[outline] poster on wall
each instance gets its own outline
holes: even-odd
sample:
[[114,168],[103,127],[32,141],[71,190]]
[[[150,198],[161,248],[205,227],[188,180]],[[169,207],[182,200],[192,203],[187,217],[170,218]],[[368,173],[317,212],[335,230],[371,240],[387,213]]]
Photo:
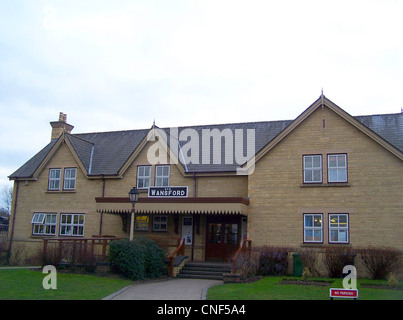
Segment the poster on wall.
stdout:
[[183,217],[182,220],[182,238],[185,238],[185,245],[189,245],[192,244],[193,226],[193,217]]

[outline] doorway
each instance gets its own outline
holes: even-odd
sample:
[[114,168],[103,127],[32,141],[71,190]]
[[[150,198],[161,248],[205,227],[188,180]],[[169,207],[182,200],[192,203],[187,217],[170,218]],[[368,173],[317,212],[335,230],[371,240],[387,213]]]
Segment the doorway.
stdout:
[[210,260],[227,261],[232,258],[239,246],[241,235],[241,218],[238,216],[219,216],[217,217],[207,217],[206,251],[206,260]]

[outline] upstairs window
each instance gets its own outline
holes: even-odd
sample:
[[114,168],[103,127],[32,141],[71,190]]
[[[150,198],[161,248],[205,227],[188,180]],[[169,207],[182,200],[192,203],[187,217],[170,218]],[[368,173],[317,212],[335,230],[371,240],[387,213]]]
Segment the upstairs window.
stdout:
[[137,170],[137,188],[140,189],[148,188],[150,187],[151,173],[151,166],[139,166]]
[[59,190],[60,188],[61,170],[62,169],[50,169],[49,172],[49,176],[48,189],[51,190]]
[[328,182],[347,182],[347,155],[345,154],[336,154],[332,155],[328,155]]
[[169,165],[167,166],[156,166],[155,185],[156,186],[169,186],[169,179],[170,171],[170,167]]
[[66,190],[75,190],[76,182],[76,168],[66,168],[64,171],[64,182],[63,189]]
[[307,156],[303,156],[303,175],[304,183],[322,183],[322,155],[305,155]]

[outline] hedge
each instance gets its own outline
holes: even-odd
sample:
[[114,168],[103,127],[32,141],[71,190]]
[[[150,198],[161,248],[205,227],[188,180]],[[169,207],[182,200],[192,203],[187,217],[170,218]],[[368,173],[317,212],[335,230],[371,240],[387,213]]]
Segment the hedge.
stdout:
[[132,280],[138,280],[146,278],[152,278],[162,276],[166,271],[164,263],[165,252],[153,241],[145,237],[134,237],[133,242],[126,239],[117,240],[109,242],[110,249],[108,259],[112,272],[124,275],[126,277]]

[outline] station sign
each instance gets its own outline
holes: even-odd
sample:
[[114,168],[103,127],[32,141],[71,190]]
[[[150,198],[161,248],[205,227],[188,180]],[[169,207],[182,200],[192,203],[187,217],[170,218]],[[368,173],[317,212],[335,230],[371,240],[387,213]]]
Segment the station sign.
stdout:
[[148,197],[151,198],[184,198],[188,197],[188,187],[186,186],[173,186],[171,187],[149,187],[148,192]]

